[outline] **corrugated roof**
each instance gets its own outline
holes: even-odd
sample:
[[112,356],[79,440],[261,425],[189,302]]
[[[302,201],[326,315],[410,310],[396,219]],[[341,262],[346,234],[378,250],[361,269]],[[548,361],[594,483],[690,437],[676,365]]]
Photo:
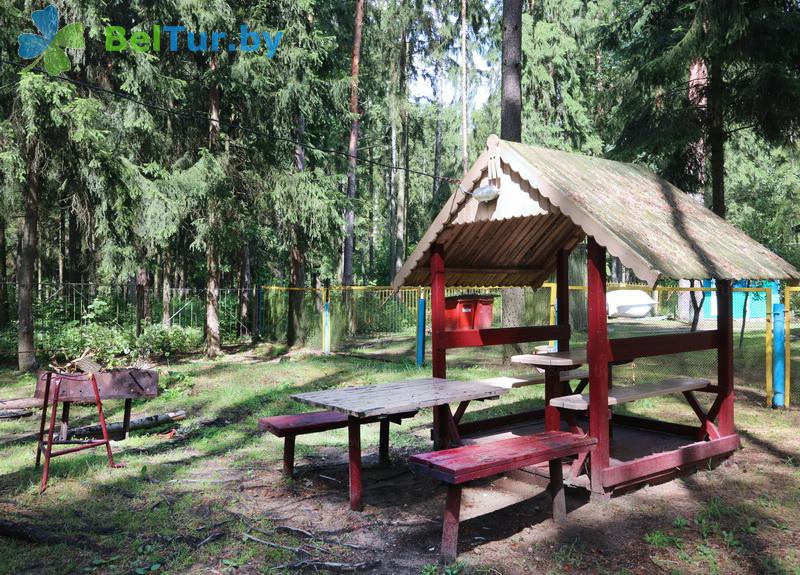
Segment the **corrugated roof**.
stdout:
[[[800,279],[797,269],[662,178],[641,166],[505,141],[491,135],[485,151],[444,206],[396,277],[393,286],[429,284],[428,262],[432,243],[444,245],[448,285],[540,285],[554,269],[556,252],[563,248],[571,249],[587,235],[591,235],[640,278],[653,285],[659,278],[772,279]],[[500,188],[498,199],[481,204],[469,195],[476,187],[491,182]]]

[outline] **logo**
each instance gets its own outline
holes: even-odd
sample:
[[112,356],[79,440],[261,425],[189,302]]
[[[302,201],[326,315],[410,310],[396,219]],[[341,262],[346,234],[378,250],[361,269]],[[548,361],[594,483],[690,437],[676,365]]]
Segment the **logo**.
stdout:
[[240,24],[238,35],[231,34],[229,38],[227,33],[222,31],[204,32],[187,31],[187,27],[180,25],[163,26],[155,24],[150,33],[141,30],[128,32],[123,26],[105,26],[105,49],[109,52],[121,52],[129,50],[136,52],[160,52],[162,48],[162,29],[166,36],[166,48],[171,52],[175,52],[184,46],[191,52],[217,52],[224,50],[231,52],[257,52],[262,49],[267,58],[271,59],[275,54],[283,36],[283,31],[259,32],[250,30],[247,24]]
[[56,6],[52,5],[32,13],[32,21],[41,34],[22,33],[18,37],[19,46],[18,51],[19,56],[24,59],[35,59],[22,72],[28,71],[42,60],[47,73],[54,76],[70,70],[71,63],[63,48],[81,49],[85,47],[83,25],[79,23],[73,23],[59,29],[59,12]]

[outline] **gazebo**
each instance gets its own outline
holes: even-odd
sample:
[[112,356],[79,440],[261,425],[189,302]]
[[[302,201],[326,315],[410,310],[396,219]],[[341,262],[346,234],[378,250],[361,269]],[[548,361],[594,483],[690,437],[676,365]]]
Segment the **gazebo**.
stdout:
[[[545,425],[548,430],[559,429],[566,418],[573,430],[583,432],[574,420],[588,417],[588,433],[599,441],[588,462],[576,461],[567,475],[568,482],[590,489],[593,498],[605,499],[630,486],[667,479],[678,473],[725,458],[740,447],[734,423],[733,325],[731,282],[742,279],[800,279],[798,270],[666,181],[641,166],[504,141],[492,135],[484,151],[452,194],[396,277],[393,287],[430,285],[433,377],[445,378],[447,349],[556,340],[560,353],[570,348],[568,255],[581,241],[587,240],[587,329],[588,397],[577,395],[556,376],[545,378]],[[716,279],[718,315],[717,329],[609,339],[606,308],[606,253],[616,256],[642,280],[653,286],[662,278]],[[694,426],[612,413],[608,405],[618,402],[612,385],[611,366],[639,358],[716,349],[717,379],[689,389],[668,382],[642,393],[683,394],[700,422]],[[538,286],[555,275],[557,286],[556,325],[446,331],[445,326],[445,286]],[[626,459],[613,457],[614,442],[624,440],[610,430],[617,425],[647,433],[665,433],[678,438],[672,447]],[[434,414],[435,435],[460,420],[465,404],[452,416],[447,409]],[[693,392],[710,394],[713,400],[705,410]],[[634,390],[625,401],[643,396]]]

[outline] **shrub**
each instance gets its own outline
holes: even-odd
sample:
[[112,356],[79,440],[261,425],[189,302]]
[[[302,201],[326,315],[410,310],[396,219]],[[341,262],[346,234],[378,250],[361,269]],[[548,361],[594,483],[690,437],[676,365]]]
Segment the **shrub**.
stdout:
[[202,331],[198,328],[174,326],[166,327],[160,324],[147,326],[136,342],[136,351],[138,355],[147,357],[151,355],[168,357],[176,353],[186,352],[197,348],[202,344],[203,338]]
[[102,364],[112,364],[116,358],[129,355],[133,349],[133,334],[116,326],[108,326],[89,323],[85,325],[69,325],[59,330],[50,330],[36,333],[37,346],[41,349],[56,349],[60,351],[56,354],[64,359],[73,359],[80,356],[87,349],[91,350],[96,361]]

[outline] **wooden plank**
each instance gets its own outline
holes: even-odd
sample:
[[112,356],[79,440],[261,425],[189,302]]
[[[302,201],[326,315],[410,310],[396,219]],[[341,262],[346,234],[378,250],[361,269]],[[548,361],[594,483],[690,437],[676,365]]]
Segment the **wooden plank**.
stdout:
[[337,389],[293,395],[292,398],[301,402],[361,418],[382,415],[389,415],[413,411],[423,408],[470,400],[495,398],[509,391],[500,387],[484,384],[479,381],[462,381],[437,378],[421,378],[368,386]]
[[432,476],[456,484],[494,475],[510,470],[566,457],[589,451],[596,445],[596,440],[587,436],[581,436],[567,432],[558,431],[511,438],[492,442],[466,446],[412,456],[409,460],[409,464],[416,473]]
[[590,459],[591,490],[594,497],[606,498],[603,480],[604,469],[609,466],[610,456],[610,432],[608,419],[609,365],[611,360],[608,336],[606,298],[606,249],[598,244],[593,237],[589,235],[587,242],[587,357],[589,361],[590,383],[590,392],[595,401],[591,404],[590,411],[589,431],[591,436],[597,439],[598,444]]
[[445,267],[443,247],[439,244],[434,244],[431,248],[430,262],[431,268],[430,278],[431,288],[430,292],[431,306],[431,324],[432,334],[431,338],[432,358],[432,376],[440,378],[446,377],[446,353],[447,343],[445,335]]
[[655,454],[611,466],[604,470],[604,486],[612,486],[639,480],[672,470],[680,470],[707,460],[715,456],[719,456],[731,453],[737,450],[741,444],[738,434],[732,434],[718,439],[693,443],[672,451]]
[[[519,388],[534,385],[541,385],[545,383],[545,378],[543,373],[537,375],[525,378],[504,376],[480,380],[480,382],[508,389]],[[567,370],[560,372],[560,381],[565,382],[573,380],[579,380],[588,379],[588,370]]]
[[[487,268],[478,266],[474,268],[456,267],[447,267],[447,274],[458,275],[478,276],[483,277],[488,274],[515,274],[538,273],[544,271],[540,269],[524,268],[517,267],[513,268]],[[430,273],[431,268],[422,268],[421,271]]]
[[[570,325],[569,296],[569,250],[562,249],[557,253],[556,260],[556,299],[557,303],[556,316],[556,323],[559,325]],[[570,342],[569,337],[563,337],[558,340],[558,350],[563,352],[570,350]]]
[[490,430],[518,423],[533,422],[543,419],[545,415],[545,411],[541,409],[512,414],[462,423],[458,425],[459,432],[463,436],[487,430]]
[[610,339],[611,359],[615,362],[627,362],[638,358],[715,349],[719,340],[717,330],[706,330],[704,331],[673,333],[669,334]]
[[444,332],[445,345],[447,349],[470,347],[477,347],[552,340],[569,336],[570,330],[569,326],[529,326],[525,327],[497,328],[476,330],[461,330]]
[[[677,377],[664,380],[654,384],[645,384],[622,387],[616,387],[608,392],[608,405],[611,406],[647,398],[685,392],[702,389],[710,385],[710,380],[685,377]],[[590,394],[557,397],[550,401],[550,405],[564,409],[577,410],[587,410],[590,405]]]
[[[734,433],[734,380],[733,351],[733,315],[731,282],[727,280],[717,280],[717,302],[719,343],[717,356],[718,372],[718,384],[720,388],[718,414],[718,430],[723,435],[728,435]],[[713,421],[710,414],[709,418]]]
[[0,409],[16,409],[41,408],[43,405],[43,399],[29,398],[23,398],[21,399],[14,399],[0,400]]
[[552,366],[561,367],[577,366],[587,363],[587,354],[585,348],[577,348],[572,350],[538,354],[527,354],[515,355],[511,357],[511,362],[521,364],[538,366],[543,368]]

